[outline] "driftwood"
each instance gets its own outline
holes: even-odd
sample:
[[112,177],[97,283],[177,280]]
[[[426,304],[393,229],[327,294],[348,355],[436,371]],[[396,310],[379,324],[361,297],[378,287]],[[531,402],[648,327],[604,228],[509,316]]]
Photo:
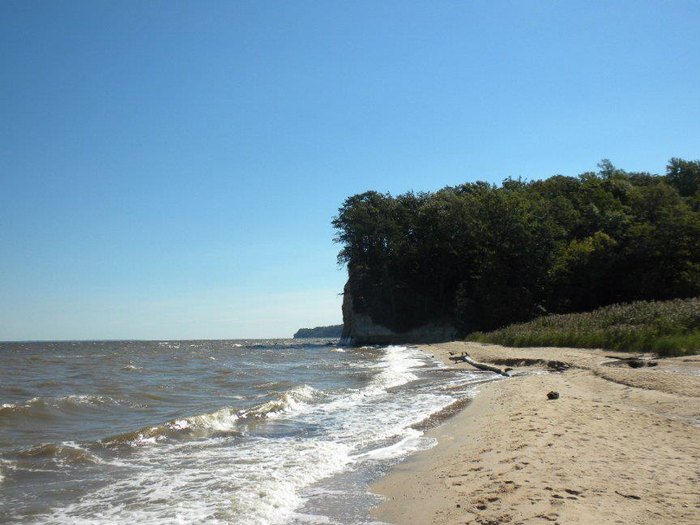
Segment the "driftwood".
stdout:
[[618,360],[619,362],[623,362],[632,368],[654,367],[658,365],[657,361],[641,358],[643,357],[622,357],[607,355],[604,357]]
[[637,500],[641,500],[642,499],[640,496],[632,494],[625,494],[615,490],[615,493],[625,498]]
[[493,372],[506,377],[510,377],[510,375],[505,371],[498,368],[494,366],[478,362],[472,359],[467,353],[464,353],[459,356],[450,356],[449,359],[455,362],[465,362],[474,367],[478,369]]

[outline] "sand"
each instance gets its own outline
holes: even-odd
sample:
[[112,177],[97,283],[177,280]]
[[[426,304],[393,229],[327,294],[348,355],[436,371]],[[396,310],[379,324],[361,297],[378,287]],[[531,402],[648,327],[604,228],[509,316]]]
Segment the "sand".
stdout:
[[[460,523],[491,524],[546,523],[695,524],[700,523],[700,356],[660,360],[657,368],[612,367],[604,364],[614,352],[555,348],[508,348],[492,345],[456,342],[422,347],[448,364],[449,353],[467,351],[477,361],[500,363],[525,360],[531,366],[517,366],[514,377],[480,385],[474,399],[466,408],[427,434],[438,439],[438,445],[401,463],[371,489],[386,499],[374,512],[374,518],[389,524],[445,524]],[[552,373],[536,361],[559,360],[573,366],[563,373]],[[545,394],[557,390],[561,398],[549,401]]]

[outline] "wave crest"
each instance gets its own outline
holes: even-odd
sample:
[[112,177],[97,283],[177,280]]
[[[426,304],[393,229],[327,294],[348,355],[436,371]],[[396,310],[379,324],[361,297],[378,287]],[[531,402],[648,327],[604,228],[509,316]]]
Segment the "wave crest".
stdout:
[[51,398],[34,397],[21,404],[8,403],[4,404],[0,407],[0,423],[4,419],[11,419],[30,418],[47,419],[59,416],[63,412],[73,412],[81,410],[98,408],[98,407],[119,405],[126,404],[122,401],[118,400],[108,396],[75,394],[61,397]]
[[309,401],[320,392],[307,384],[284,392],[276,399],[240,412],[239,417],[244,418],[252,417],[257,418],[274,417],[289,412],[298,411],[308,406],[306,402]]
[[66,442],[61,444],[43,444],[15,453],[18,458],[27,460],[40,459],[46,459],[73,464],[84,463],[89,463],[94,464],[103,462],[102,460],[89,451],[72,442]]
[[281,415],[302,410],[308,406],[306,402],[318,395],[319,391],[307,385],[303,385],[280,394],[278,398],[250,408],[241,410],[230,407],[225,407],[213,412],[180,418],[150,427],[113,436],[102,441],[103,445],[110,446],[129,445],[136,446],[154,444],[169,438],[178,439],[188,438],[192,439],[208,437],[215,435],[242,435],[237,428],[238,422],[275,418]]

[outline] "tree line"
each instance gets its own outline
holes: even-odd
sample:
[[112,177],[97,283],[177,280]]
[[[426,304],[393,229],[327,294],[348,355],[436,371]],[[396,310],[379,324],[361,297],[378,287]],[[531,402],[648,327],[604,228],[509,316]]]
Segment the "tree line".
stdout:
[[557,175],[544,180],[526,181],[508,178],[499,186],[483,182],[468,183],[431,192],[409,192],[396,196],[370,191],[346,198],[332,224],[336,230],[335,241],[342,245],[337,260],[348,267],[349,279],[346,291],[351,294],[353,311],[367,314],[376,322],[400,332],[429,323],[452,324],[463,333],[492,329],[545,314],[587,311],[609,304],[641,300],[658,300],[700,296],[700,161],[670,160],[665,175],[622,171],[606,160],[599,164],[599,172],[588,172],[575,177]]

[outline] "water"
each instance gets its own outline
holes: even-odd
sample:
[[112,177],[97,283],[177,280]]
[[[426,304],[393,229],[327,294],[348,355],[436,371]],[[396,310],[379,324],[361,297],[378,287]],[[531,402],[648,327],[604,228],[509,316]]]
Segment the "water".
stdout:
[[278,523],[371,523],[368,512],[377,499],[367,491],[368,483],[406,455],[435,444],[422,433],[427,424],[473,393],[476,383],[494,378],[489,374],[449,370],[418,349],[402,347],[366,348],[339,348],[324,340],[0,343],[0,522],[37,523],[213,523],[257,524]]

